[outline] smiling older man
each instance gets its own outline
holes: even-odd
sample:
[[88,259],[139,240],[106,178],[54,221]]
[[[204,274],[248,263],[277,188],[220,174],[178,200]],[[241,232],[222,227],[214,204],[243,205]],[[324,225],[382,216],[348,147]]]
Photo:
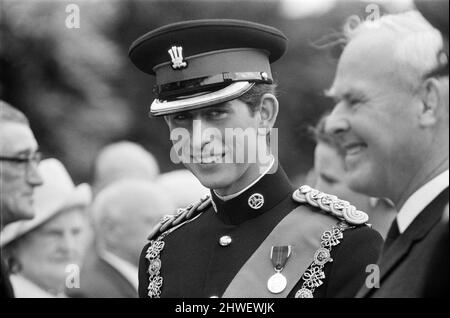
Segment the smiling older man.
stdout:
[[327,130],[336,135],[345,153],[348,183],[356,191],[373,196],[389,198],[394,202],[399,212],[391,227],[379,262],[381,271],[380,289],[364,289],[359,296],[388,297],[423,297],[427,278],[426,267],[432,257],[431,253],[439,237],[436,227],[448,203],[449,151],[449,113],[448,74],[430,75],[443,64],[448,63],[448,58],[443,52],[443,40],[439,32],[435,29],[417,12],[413,11],[401,14],[385,16],[374,22],[365,22],[348,32],[348,41],[339,62],[334,82],[328,94],[336,100],[336,105],[327,122]]

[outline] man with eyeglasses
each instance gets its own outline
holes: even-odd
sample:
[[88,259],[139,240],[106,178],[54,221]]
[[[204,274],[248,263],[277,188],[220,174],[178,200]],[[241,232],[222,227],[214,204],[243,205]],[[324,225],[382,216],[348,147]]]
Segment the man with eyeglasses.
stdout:
[[[29,123],[24,114],[5,102],[0,100],[0,213],[0,228],[3,229],[6,225],[19,220],[26,219],[30,219],[34,217],[33,201],[33,192],[34,188],[42,184],[42,180],[37,170],[37,165],[41,156],[37,151],[38,145],[33,133],[30,128]],[[0,283],[0,297],[4,298],[13,297],[13,292],[2,260]]]

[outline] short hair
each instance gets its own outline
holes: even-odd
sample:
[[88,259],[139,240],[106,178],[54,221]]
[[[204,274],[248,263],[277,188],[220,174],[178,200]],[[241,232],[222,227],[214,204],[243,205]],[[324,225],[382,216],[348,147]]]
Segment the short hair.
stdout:
[[395,41],[394,53],[393,57],[402,69],[402,73],[408,73],[415,79],[419,81],[428,74],[439,66],[442,62],[439,57],[444,48],[444,41],[440,32],[436,29],[417,11],[409,11],[403,13],[386,15],[374,20],[367,20],[362,22],[358,19],[350,17],[347,21],[343,29],[344,43],[348,44],[353,39],[358,36],[370,35],[369,33],[375,29],[384,30],[390,32],[398,37],[398,41]]
[[10,122],[19,123],[27,125],[29,125],[29,122],[25,115],[20,111],[11,105],[2,100],[0,100],[0,123]]
[[255,114],[259,108],[261,104],[261,100],[264,94],[271,94],[276,96],[276,92],[277,84],[263,84],[257,83],[245,93],[237,99],[248,105],[252,114]]
[[[100,229],[106,219],[111,219],[115,222],[125,222],[129,214],[136,210],[130,205],[139,204],[144,200],[151,200],[154,202],[159,203],[167,207],[168,212],[174,211],[176,207],[171,198],[160,186],[151,181],[134,178],[124,178],[116,181],[108,185],[99,192],[95,198],[91,206],[91,215],[93,224],[96,232],[99,237],[104,236]],[[153,207],[149,207],[148,210],[149,215],[155,218],[155,223],[164,215],[160,215],[160,211],[155,212]]]
[[[139,178],[151,180],[156,179],[160,172],[159,166],[157,160],[152,154],[139,144],[128,141],[120,141],[110,144],[101,149],[96,159],[93,168],[94,182],[94,190],[96,193],[111,183],[123,178]],[[126,166],[122,162],[127,162]]]

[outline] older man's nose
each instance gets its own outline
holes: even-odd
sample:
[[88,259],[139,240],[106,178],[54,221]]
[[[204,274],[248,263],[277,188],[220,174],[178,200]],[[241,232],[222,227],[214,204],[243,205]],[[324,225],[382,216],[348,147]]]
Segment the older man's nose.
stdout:
[[30,185],[34,187],[39,186],[43,184],[43,180],[38,170],[38,168],[37,164],[30,164],[29,168],[28,166],[28,171],[27,180]]
[[326,121],[325,126],[325,130],[327,134],[336,135],[342,134],[344,132],[348,131],[350,128],[349,122],[337,105],[335,108],[327,118]]

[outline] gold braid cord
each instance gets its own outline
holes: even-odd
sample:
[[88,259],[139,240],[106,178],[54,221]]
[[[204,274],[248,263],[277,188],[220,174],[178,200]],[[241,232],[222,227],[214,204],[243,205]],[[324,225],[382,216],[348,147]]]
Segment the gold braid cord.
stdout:
[[303,282],[302,287],[295,293],[295,298],[313,298],[315,289],[323,284],[325,278],[324,267],[328,262],[332,262],[331,253],[332,248],[340,243],[343,238],[343,233],[346,229],[351,228],[357,225],[365,224],[369,219],[366,213],[358,210],[348,202],[340,199],[333,195],[327,194],[312,188],[305,184],[293,193],[293,199],[300,203],[306,203],[314,207],[318,207],[323,211],[341,220],[329,230],[325,231],[321,237],[321,247],[315,252],[312,264],[308,268],[302,276]]
[[164,248],[165,243],[162,239],[167,235],[183,224],[184,224],[192,220],[208,207],[211,201],[210,196],[205,196],[197,204],[192,204],[185,208],[178,209],[176,213],[171,215],[167,215],[162,218],[158,224],[152,231],[149,238],[153,238],[156,234],[160,234],[155,240],[151,240],[145,258],[149,261],[148,272],[149,276],[148,295],[151,298],[159,298],[161,293],[161,289],[163,285],[163,278],[160,274],[162,263],[160,258],[160,254]]
[[325,212],[351,225],[361,225],[367,223],[369,219],[368,215],[365,212],[357,210],[355,206],[352,205],[347,201],[342,200],[333,195],[327,194],[312,188],[307,185],[303,185],[293,193],[293,199],[300,203],[307,203],[314,207],[318,207]]
[[332,248],[340,243],[343,238],[343,231],[350,227],[345,221],[340,221],[339,223],[323,233],[321,237],[321,247],[314,253],[314,260],[302,276],[303,281],[302,287],[295,293],[295,298],[313,298],[313,295],[316,288],[322,285],[325,278],[325,274],[323,270],[325,263],[332,262],[331,253]]

